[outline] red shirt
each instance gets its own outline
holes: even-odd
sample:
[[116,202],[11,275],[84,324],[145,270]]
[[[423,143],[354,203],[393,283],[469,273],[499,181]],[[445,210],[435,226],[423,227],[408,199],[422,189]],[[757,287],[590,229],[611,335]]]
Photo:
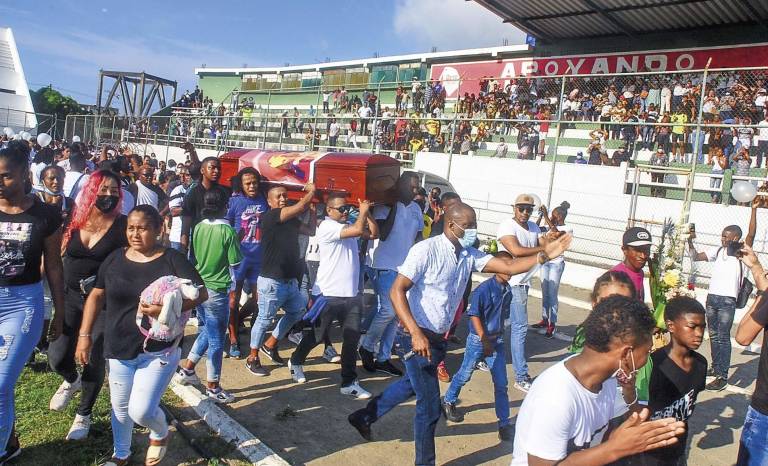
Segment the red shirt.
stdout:
[[635,287],[636,291],[636,296],[639,300],[644,302],[644,274],[642,270],[638,272],[633,270],[628,267],[622,262],[618,264],[609,270],[613,271],[626,273],[632,281]]

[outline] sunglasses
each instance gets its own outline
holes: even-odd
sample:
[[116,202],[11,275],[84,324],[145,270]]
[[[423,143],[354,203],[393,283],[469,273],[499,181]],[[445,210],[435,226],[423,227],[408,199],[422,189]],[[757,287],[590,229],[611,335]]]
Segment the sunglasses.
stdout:
[[523,206],[516,206],[516,207],[520,212],[527,213],[532,213],[534,209],[534,207],[529,205],[525,205]]
[[354,211],[354,206],[350,205],[343,205],[339,207],[329,207],[330,209],[337,210],[340,214],[345,215],[349,214],[353,209]]

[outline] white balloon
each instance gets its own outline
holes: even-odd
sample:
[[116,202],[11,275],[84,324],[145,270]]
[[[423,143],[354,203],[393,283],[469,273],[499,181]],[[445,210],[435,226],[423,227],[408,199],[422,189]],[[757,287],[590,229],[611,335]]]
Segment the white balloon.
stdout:
[[739,181],[734,183],[730,191],[733,197],[737,202],[744,203],[749,203],[756,197],[757,193],[757,189],[753,184],[746,181]]
[[26,131],[22,131],[20,134],[22,139],[26,141],[32,140],[31,139],[31,135],[30,133]]
[[13,130],[9,127],[5,127],[3,130],[3,132],[6,136],[11,137],[14,135]]
[[16,140],[20,140],[22,139],[22,135],[19,133],[14,135],[13,134],[13,139]]
[[52,142],[52,138],[49,134],[45,133],[41,133],[37,135],[37,143],[42,147],[46,147]]
[[537,209],[542,205],[542,202],[539,196],[533,193],[530,194],[534,201],[534,208]]
[[81,140],[79,136],[75,135],[74,137],[73,135],[72,141],[73,143],[80,142]]

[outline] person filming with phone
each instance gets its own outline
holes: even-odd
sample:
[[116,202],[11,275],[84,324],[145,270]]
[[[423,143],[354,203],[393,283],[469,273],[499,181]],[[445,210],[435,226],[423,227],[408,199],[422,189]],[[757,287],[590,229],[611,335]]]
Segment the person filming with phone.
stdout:
[[747,235],[742,243],[742,229],[736,225],[729,225],[722,230],[720,247],[710,247],[706,252],[698,252],[692,242],[696,238],[695,230],[691,228],[689,239],[690,258],[694,261],[706,261],[712,263],[711,278],[706,303],[706,319],[710,337],[712,360],[710,365],[714,379],[705,386],[707,390],[720,391],[726,388],[731,354],[731,329],[734,319],[735,310],[745,306],[751,290],[751,285],[746,276],[747,272],[739,260],[740,252],[744,245],[751,247],[755,237],[757,204],[753,202]]

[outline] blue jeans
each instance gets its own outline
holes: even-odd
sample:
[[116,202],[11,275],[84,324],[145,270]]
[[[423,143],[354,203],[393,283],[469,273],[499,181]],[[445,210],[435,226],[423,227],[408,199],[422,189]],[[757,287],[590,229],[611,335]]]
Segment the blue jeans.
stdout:
[[170,245],[172,249],[182,252],[183,252],[183,249],[181,243],[179,242],[170,241]]
[[397,335],[399,355],[404,362],[406,372],[405,376],[391,384],[378,396],[373,398],[365,408],[365,422],[373,423],[395,407],[416,395],[416,407],[414,421],[415,465],[435,465],[435,446],[434,437],[436,425],[441,416],[440,395],[440,389],[437,377],[437,367],[444,359],[446,351],[446,342],[430,343],[431,361],[416,354],[404,360],[404,355],[409,353],[413,349],[410,335],[399,331]]
[[547,262],[541,268],[542,304],[542,318],[548,321],[551,325],[555,325],[557,321],[559,284],[565,267],[565,261],[560,261],[556,262]]
[[768,463],[768,416],[761,413],[750,406],[746,414],[741,437],[736,465],[739,466],[761,466]]
[[181,350],[177,347],[165,351],[154,353],[141,353],[132,360],[109,359],[109,382],[112,411],[111,422],[113,434],[114,456],[123,460],[132,454],[130,450],[134,423],[150,429],[150,439],[163,440],[168,434],[168,424],[164,413],[159,406],[160,400],[168,385],[179,362]]
[[712,359],[712,366],[715,376],[721,377],[727,380],[730,365],[731,355],[731,344],[730,335],[731,329],[734,319],[736,298],[730,297],[708,294],[706,301],[706,315],[707,325],[709,333]]
[[364,339],[363,338],[361,346],[367,350],[372,352],[376,352],[376,344],[378,343],[379,347],[376,359],[381,362],[389,360],[391,356],[391,351],[395,338],[397,322],[396,315],[389,295],[392,286],[397,276],[397,272],[392,270],[378,270],[376,282],[378,299],[378,306],[376,313],[371,321]]
[[454,376],[449,387],[444,396],[444,400],[449,403],[455,404],[462,388],[470,380],[476,365],[480,360],[484,360],[490,369],[494,387],[495,407],[499,428],[509,425],[510,407],[507,391],[508,387],[508,382],[506,370],[506,359],[503,339],[500,335],[496,341],[493,354],[489,356],[483,356],[483,346],[480,338],[475,333],[470,333],[467,338],[463,361],[461,366]]
[[216,382],[220,381],[223,357],[225,335],[229,319],[229,292],[218,292],[208,288],[208,298],[202,305],[198,306],[197,316],[199,324],[199,332],[188,356],[188,360],[197,364],[204,354],[208,353],[207,370],[207,382]]
[[528,327],[527,302],[529,285],[517,285],[511,287],[512,297],[510,307],[510,320],[511,324],[510,339],[510,345],[513,365],[515,372],[516,381],[525,381],[529,376],[527,363],[525,355],[525,343]]
[[24,367],[40,338],[42,332],[44,308],[42,282],[29,285],[10,286],[0,287],[0,456],[5,453],[4,449],[10,437],[15,417],[15,398],[14,387]]
[[284,310],[285,314],[278,322],[271,335],[278,340],[282,339],[296,322],[301,318],[306,308],[308,298],[305,292],[301,292],[297,279],[283,280],[276,280],[260,276],[257,281],[258,300],[257,301],[259,312],[255,323],[252,327],[250,345],[251,349],[258,349],[262,344],[265,334],[280,307]]

